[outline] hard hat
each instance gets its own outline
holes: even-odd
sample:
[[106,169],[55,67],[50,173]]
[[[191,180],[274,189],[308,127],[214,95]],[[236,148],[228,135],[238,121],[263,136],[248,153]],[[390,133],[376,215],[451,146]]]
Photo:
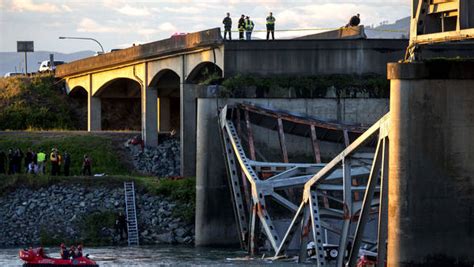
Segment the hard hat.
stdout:
[[315,247],[315,243],[312,241],[308,243],[307,246],[307,250],[314,249]]

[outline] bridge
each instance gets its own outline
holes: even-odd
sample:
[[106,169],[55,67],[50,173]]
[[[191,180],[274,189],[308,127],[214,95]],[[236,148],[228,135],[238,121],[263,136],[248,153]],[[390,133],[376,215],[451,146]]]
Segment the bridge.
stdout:
[[[360,75],[370,73],[384,75],[386,71],[386,63],[402,59],[409,40],[401,39],[334,39],[330,40],[300,39],[270,41],[224,41],[221,36],[219,27],[199,32],[176,36],[166,39],[76,61],[56,67],[56,76],[65,79],[67,92],[70,96],[81,97],[87,107],[87,131],[135,129],[141,131],[145,144],[152,147],[158,145],[158,132],[176,131],[180,135],[182,175],[194,175],[196,162],[196,99],[202,97],[216,97],[205,90],[201,90],[199,85],[211,77],[229,77],[239,74],[280,75],[306,75],[353,74]],[[454,56],[458,53],[466,53],[465,48],[443,48],[443,55]],[[440,48],[429,48],[423,53],[440,55]]]

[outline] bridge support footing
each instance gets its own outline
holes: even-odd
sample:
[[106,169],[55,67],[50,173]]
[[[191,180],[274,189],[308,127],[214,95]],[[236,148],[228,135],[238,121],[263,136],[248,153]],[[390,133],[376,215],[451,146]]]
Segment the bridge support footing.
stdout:
[[474,204],[474,147],[473,143],[474,129],[474,62],[463,62],[446,61],[435,63],[397,64],[388,64],[388,76],[391,81],[390,112],[390,137],[389,198],[388,266],[472,266],[474,262],[472,247],[474,243],[474,235],[472,229],[474,222],[473,210]]

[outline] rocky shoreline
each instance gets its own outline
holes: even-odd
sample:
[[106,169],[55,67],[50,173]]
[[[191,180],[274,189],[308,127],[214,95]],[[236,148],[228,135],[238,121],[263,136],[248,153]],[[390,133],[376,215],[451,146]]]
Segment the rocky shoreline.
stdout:
[[[100,186],[96,187],[77,183],[63,183],[35,189],[20,186],[14,191],[6,194],[0,198],[0,247],[40,245],[54,240],[88,242],[103,245],[115,245],[126,244],[126,241],[120,241],[114,228],[114,222],[117,212],[125,212],[124,193],[123,187],[117,186]],[[169,198],[151,195],[147,193],[136,191],[136,197],[138,224],[140,235],[140,244],[194,244],[194,225],[177,216],[176,210],[183,206]]]
[[178,139],[174,138],[163,138],[160,143],[156,148],[146,148],[142,149],[140,145],[135,145],[131,144],[131,140],[128,140],[124,145],[128,149],[133,161],[134,169],[141,173],[161,177],[168,177],[179,176],[180,172],[180,144]]

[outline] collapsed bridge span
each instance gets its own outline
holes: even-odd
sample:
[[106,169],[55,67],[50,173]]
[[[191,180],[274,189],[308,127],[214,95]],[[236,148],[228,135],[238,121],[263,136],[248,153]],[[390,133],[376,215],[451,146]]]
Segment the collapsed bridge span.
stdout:
[[[219,120],[224,151],[239,237],[243,248],[254,254],[261,250],[271,250],[275,258],[285,257],[298,255],[300,261],[305,261],[308,255],[320,266],[342,265],[348,262],[352,267],[357,259],[361,246],[370,254],[379,253],[382,261],[385,257],[386,221],[386,207],[385,190],[388,144],[387,136],[388,128],[388,114],[370,128],[334,123],[252,105],[237,104],[233,106],[225,106],[220,112]],[[252,124],[278,131],[283,162],[273,162],[265,161],[265,155],[261,155],[253,143]],[[285,134],[307,136],[314,152],[313,162],[299,163],[292,163],[286,149]],[[325,154],[319,148],[319,142],[343,142],[346,148],[337,156],[327,163],[322,163]]]

